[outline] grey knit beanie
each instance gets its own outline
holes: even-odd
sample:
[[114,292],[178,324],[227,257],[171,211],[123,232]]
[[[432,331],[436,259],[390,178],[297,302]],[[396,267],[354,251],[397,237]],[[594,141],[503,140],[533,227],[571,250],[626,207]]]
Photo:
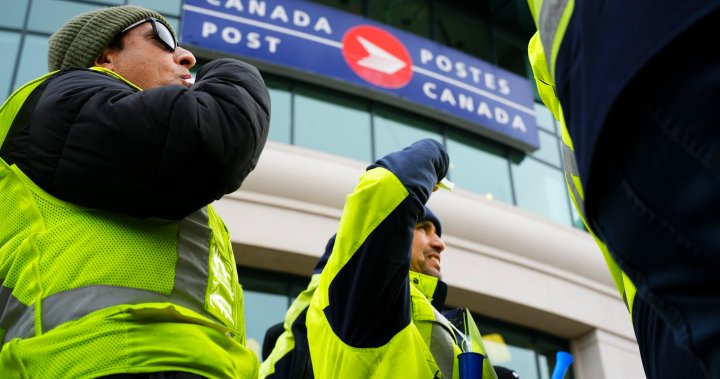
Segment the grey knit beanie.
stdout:
[[53,71],[66,68],[88,68],[92,66],[103,50],[122,30],[134,23],[149,17],[155,17],[168,27],[174,35],[174,32],[168,21],[157,12],[142,7],[129,5],[104,8],[81,14],[68,21],[49,38],[48,45],[48,65],[49,71]]

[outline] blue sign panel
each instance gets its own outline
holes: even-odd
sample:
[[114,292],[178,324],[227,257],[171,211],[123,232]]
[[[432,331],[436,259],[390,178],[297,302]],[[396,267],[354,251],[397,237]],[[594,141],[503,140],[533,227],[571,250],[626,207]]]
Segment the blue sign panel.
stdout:
[[533,106],[534,101],[530,82],[525,78],[453,49],[373,21],[312,3],[296,0],[186,0],[183,9],[181,40],[183,44],[245,57],[317,76],[325,77],[378,92],[455,118],[473,126],[480,133],[493,136],[522,149],[536,149],[539,145]]

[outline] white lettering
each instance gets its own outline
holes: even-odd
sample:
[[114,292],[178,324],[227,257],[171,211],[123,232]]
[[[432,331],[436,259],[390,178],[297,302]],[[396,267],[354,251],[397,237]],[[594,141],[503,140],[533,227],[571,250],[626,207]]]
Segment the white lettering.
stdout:
[[[237,12],[246,12],[250,15],[259,17],[269,17],[270,19],[288,24],[291,23],[295,26],[302,28],[307,28],[312,27],[315,32],[323,32],[328,35],[332,35],[333,31],[330,23],[327,17],[321,16],[315,21],[313,15],[303,10],[291,8],[287,10],[286,5],[270,5],[273,9],[268,16],[266,16],[268,12],[268,6],[266,1],[260,0],[206,0],[207,3],[213,6],[219,7],[223,6],[228,9],[232,9]],[[248,5],[246,9],[243,4]]]
[[247,34],[247,47],[251,49],[256,49],[260,48],[261,44],[260,40],[260,36],[257,32],[252,32]]
[[474,99],[471,97],[461,93],[459,94],[458,95],[458,99],[459,107],[470,112],[473,112],[474,108]]
[[316,31],[324,31],[326,34],[330,35],[332,34],[332,30],[328,20],[324,17],[320,17],[316,23],[314,29]]
[[434,83],[428,82],[427,82],[423,84],[423,91],[426,96],[432,99],[436,100],[438,97],[436,93],[433,91],[435,91],[437,87]]
[[242,4],[240,0],[228,0],[225,5],[225,8],[231,8],[233,7],[237,9],[237,11],[242,12],[244,9]]
[[[273,54],[277,52],[278,46],[281,42],[281,38],[270,36],[263,36],[259,33],[255,32],[245,34],[246,40],[245,46],[250,49],[260,49],[263,45],[263,40],[267,45],[267,51]],[[224,42],[233,45],[241,43],[243,35],[241,31],[234,27],[224,27],[221,32],[221,36]],[[205,38],[217,33],[218,29],[216,24],[209,22],[204,22],[202,28],[202,36]]]
[[249,3],[248,10],[250,14],[255,14],[259,16],[264,17],[266,13],[266,4],[264,0],[260,2],[256,0],[251,0]]
[[426,49],[422,48],[420,52],[421,62],[422,64],[426,64],[427,63],[433,59],[433,53],[430,51]]
[[441,94],[440,101],[443,102],[448,103],[454,106],[458,105],[450,89],[446,88],[441,92]]
[[495,117],[498,122],[502,124],[507,124],[509,120],[509,116],[507,112],[503,109],[499,107],[495,108]]
[[294,25],[302,27],[307,27],[310,23],[310,18],[308,14],[299,10],[295,10],[293,13],[293,21]]
[[283,6],[279,5],[278,4],[273,11],[270,16],[270,19],[279,19],[286,23],[290,22],[289,21],[288,15]]
[[479,99],[471,94],[460,92],[454,93],[452,89],[448,87],[442,87],[438,88],[438,84],[431,82],[425,82],[422,87],[424,94],[429,98],[452,106],[488,119],[493,120],[499,124],[508,125],[512,119],[511,128],[526,132],[527,128],[521,116],[517,114],[512,114],[507,109],[496,106],[491,107],[488,103]]
[[452,63],[450,59],[446,56],[442,55],[438,55],[436,59],[436,64],[439,69],[445,72],[450,72],[452,69]]
[[509,95],[510,93],[510,89],[509,84],[507,79],[499,79],[498,82],[500,93],[504,94],[505,95]]
[[459,78],[465,78],[468,76],[467,67],[465,63],[463,62],[456,62],[455,66],[455,70],[456,74]]
[[480,69],[471,66],[470,68],[469,66],[469,71],[470,71],[472,75],[472,79],[474,83],[479,83],[480,81],[480,76],[482,72]]
[[271,53],[275,53],[277,50],[277,46],[281,41],[280,39],[276,37],[267,36],[265,37],[265,41],[269,43],[268,50]]
[[231,27],[224,27],[221,34],[224,41],[231,44],[236,44],[240,42],[242,38],[242,34],[241,33],[237,28]]
[[495,75],[494,75],[490,73],[486,73],[484,77],[485,81],[485,85],[489,88],[494,90],[497,89],[495,78]]
[[527,132],[527,129],[522,119],[519,115],[515,115],[513,119],[512,126],[513,129],[518,129],[522,131],[523,132]]
[[493,119],[491,111],[489,107],[486,102],[481,101],[478,107],[477,112],[478,115],[482,115],[490,119]]
[[419,53],[420,57],[420,61],[424,66],[434,62],[434,68],[445,73],[452,73],[455,78],[464,79],[470,79],[472,83],[480,85],[488,89],[499,93],[503,95],[509,95],[511,92],[510,84],[507,78],[498,77],[494,72],[486,72],[479,68],[462,61],[455,61],[448,56],[440,54],[436,55],[433,51],[421,47]]
[[207,38],[209,35],[214,34],[217,32],[217,25],[213,23],[209,22],[205,21],[207,22],[203,22],[202,29],[202,34],[201,34],[203,38]]

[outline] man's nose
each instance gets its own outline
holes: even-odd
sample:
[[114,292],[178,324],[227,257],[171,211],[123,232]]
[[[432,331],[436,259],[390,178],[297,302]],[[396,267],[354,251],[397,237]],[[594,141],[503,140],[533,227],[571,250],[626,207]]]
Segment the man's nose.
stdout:
[[179,46],[178,46],[174,53],[174,59],[177,64],[184,66],[188,69],[192,67],[196,64],[196,59],[193,54],[189,51]]
[[445,250],[445,246],[446,247],[444,242],[437,234],[433,234],[431,238],[430,239],[430,245],[440,253]]

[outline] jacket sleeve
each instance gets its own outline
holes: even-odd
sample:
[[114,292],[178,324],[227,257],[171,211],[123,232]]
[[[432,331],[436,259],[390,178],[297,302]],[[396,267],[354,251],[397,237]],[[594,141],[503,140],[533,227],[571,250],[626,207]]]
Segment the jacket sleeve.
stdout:
[[328,304],[323,311],[334,333],[346,344],[361,348],[382,346],[410,323],[410,300],[408,276],[414,227],[435,184],[446,175],[448,164],[448,157],[442,145],[434,140],[427,139],[419,141],[403,150],[388,155],[374,163],[361,178],[354,192],[347,197],[336,239],[334,250],[323,273],[324,279],[330,281],[328,289]]
[[237,189],[248,174],[255,167],[268,135],[270,108],[269,94],[257,69],[245,63],[232,59],[218,59],[203,66],[198,72],[196,82],[190,89],[174,85],[139,91],[113,77],[89,70],[71,70],[62,72],[50,82],[38,102],[32,117],[24,167],[18,164],[40,187],[59,198],[79,205],[128,214],[141,218],[154,217],[178,219]]

